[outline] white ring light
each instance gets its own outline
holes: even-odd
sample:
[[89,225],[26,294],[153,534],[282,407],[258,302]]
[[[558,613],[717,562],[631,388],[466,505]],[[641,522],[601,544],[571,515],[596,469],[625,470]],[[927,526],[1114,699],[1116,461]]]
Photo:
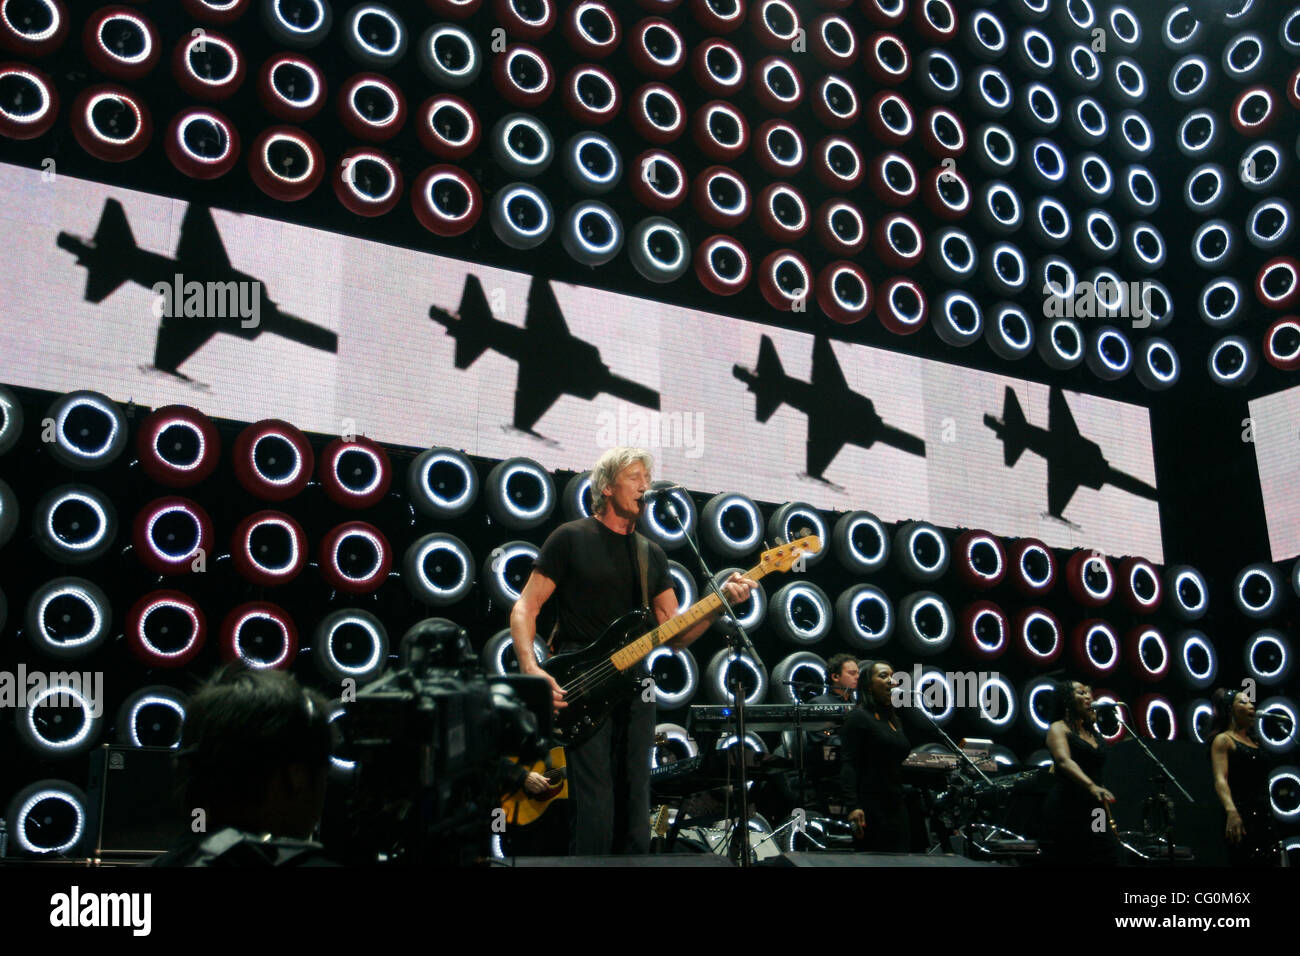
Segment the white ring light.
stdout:
[[418,454],[408,472],[408,493],[416,509],[427,516],[437,518],[453,518],[464,514],[474,503],[478,494],[478,476],[470,460],[461,452],[447,448],[432,448]]
[[752,552],[761,543],[764,527],[761,512],[752,499],[742,494],[725,492],[715,496],[705,506],[700,515],[700,531],[708,547],[729,557],[738,557]]
[[[141,741],[138,731],[138,722],[142,711],[148,707],[161,707],[173,712],[182,724],[187,716],[184,704],[180,699],[156,693],[149,693],[139,697],[133,702],[127,717],[127,734],[130,744],[135,747],[148,746]],[[179,749],[180,739],[178,735],[176,740],[168,746],[172,749]]]
[[[473,558],[467,546],[456,537],[443,533],[434,533],[425,536],[413,543],[405,554],[403,578],[413,596],[424,603],[434,606],[445,606],[462,599],[473,585]],[[433,573],[449,578],[446,584],[435,581],[426,567],[435,554],[454,555],[455,565],[445,572],[440,564],[434,564]]]
[[917,591],[905,597],[899,607],[899,619],[903,622],[902,637],[903,647],[920,656],[932,656],[946,650],[952,641],[956,631],[950,606],[940,595],[929,591]]
[[1238,610],[1246,616],[1255,619],[1262,619],[1275,615],[1281,604],[1282,583],[1280,577],[1270,564],[1256,563],[1243,568],[1237,575],[1233,585],[1234,597]]
[[889,541],[884,525],[875,515],[865,511],[853,511],[845,514],[837,521],[832,534],[832,543],[839,561],[846,570],[859,574],[869,574],[879,570],[887,562],[889,551]]
[[[1060,625],[1046,609],[1030,607],[1020,613],[1018,624],[1018,635],[1019,647],[1029,660],[1037,664],[1046,664],[1056,660],[1063,648],[1063,638]],[[1051,643],[1047,650],[1042,650],[1035,640],[1035,634],[1040,636],[1045,632],[1050,635]]]
[[[47,756],[65,756],[77,753],[89,746],[92,734],[98,727],[100,720],[94,716],[95,704],[78,689],[69,685],[46,687],[29,697],[25,707],[20,710],[30,736]],[[71,736],[61,740],[52,740],[43,736],[35,721],[38,708],[56,695],[71,697],[84,716],[84,722]]]
[[929,262],[941,278],[951,283],[958,283],[974,275],[979,263],[978,251],[970,235],[957,227],[946,227],[933,234],[928,244],[930,250]]
[[1213,685],[1218,669],[1217,653],[1203,632],[1192,630],[1182,632],[1179,638],[1179,646],[1175,661],[1184,684],[1193,689],[1204,689]]
[[[39,790],[27,798],[18,810],[9,830],[18,846],[24,852],[36,854],[63,854],[69,852],[80,843],[86,828],[86,808],[69,789],[56,789],[52,786]],[[59,800],[72,807],[75,815],[75,827],[71,836],[63,842],[54,846],[36,846],[27,837],[27,822],[38,806],[45,800]]]
[[1199,54],[1188,54],[1179,60],[1170,72],[1168,82],[1168,92],[1176,102],[1190,104],[1199,100],[1208,92],[1212,75],[1211,67],[1205,57]]
[[1258,631],[1248,639],[1244,653],[1246,669],[1249,675],[1259,683],[1269,686],[1281,685],[1286,679],[1291,669],[1290,641],[1281,631],[1270,629]]
[[1195,569],[1189,566],[1176,566],[1166,570],[1166,590],[1174,599],[1173,608],[1181,618],[1188,621],[1197,620],[1205,614],[1208,608],[1208,588],[1204,577]]
[[[747,654],[738,654],[725,648],[716,653],[709,664],[706,673],[710,691],[716,703],[726,705],[731,703],[732,697],[727,678],[732,667],[740,667],[752,675],[754,687],[746,694],[745,702],[750,705],[759,703],[766,697],[768,686],[768,675],[765,667]],[[736,743],[734,735],[729,739],[732,744]],[[719,742],[719,749],[724,748],[724,742]]]
[[670,710],[685,706],[694,698],[699,685],[699,669],[694,657],[687,649],[673,649],[666,646],[661,646],[651,651],[645,660],[645,670],[653,676],[655,663],[664,660],[674,661],[681,668],[683,675],[683,688],[676,692],[665,691],[659,680],[654,681],[656,703],[661,709]]
[[[1274,789],[1279,782],[1286,782],[1293,794],[1300,793],[1300,770],[1292,766],[1282,766],[1272,771],[1269,778],[1268,787],[1270,806],[1276,818],[1286,823],[1294,823],[1300,819],[1300,801],[1296,801],[1291,807],[1280,806],[1274,796]],[[1292,838],[1286,842],[1286,850],[1294,857],[1300,850],[1300,838]]]
[[815,584],[797,580],[784,586],[776,592],[771,601],[771,609],[779,616],[773,619],[778,634],[791,643],[798,645],[810,645],[820,642],[830,630],[833,617],[829,600],[825,593]]
[[1176,144],[1180,152],[1191,159],[1212,153],[1218,145],[1220,127],[1216,115],[1208,109],[1198,109],[1186,114],[1179,124]]
[[1051,677],[1038,677],[1031,681],[1022,692],[1021,709],[1028,727],[1044,735],[1050,727],[1050,721],[1040,715],[1040,709],[1050,713],[1056,697],[1057,682]]
[[1000,357],[1009,360],[1021,360],[1034,349],[1035,329],[1024,310],[1014,303],[1004,302],[996,305],[986,324],[985,338],[991,350]]
[[[1078,638],[1079,643],[1078,648],[1086,660],[1089,667],[1099,676],[1106,676],[1116,669],[1120,663],[1121,653],[1119,640],[1113,629],[1105,620],[1093,620],[1080,625],[1081,631]],[[1108,648],[1108,653],[1105,659],[1099,659],[1095,652],[1098,641]]]
[[1211,379],[1217,384],[1227,387],[1243,387],[1252,379],[1257,368],[1256,358],[1252,348],[1247,340],[1240,336],[1229,336],[1219,340],[1212,348],[1207,363]]
[[986,674],[978,687],[977,696],[979,717],[995,732],[1009,729],[1017,717],[1016,693],[1007,680],[999,674]]
[[873,585],[863,583],[847,587],[836,600],[835,615],[840,635],[852,649],[864,652],[874,652],[887,643],[893,632],[895,615],[892,603],[884,591]]
[[1286,753],[1294,749],[1300,730],[1300,713],[1292,700],[1283,696],[1275,696],[1259,702],[1256,706],[1256,713],[1274,713],[1289,718],[1290,730],[1270,732],[1272,729],[1267,722],[1260,722],[1258,729],[1261,745],[1273,753]]
[[[362,683],[366,680],[375,677],[387,658],[387,637],[381,622],[370,613],[348,609],[343,609],[328,616],[317,631],[316,639],[320,646],[318,656],[328,662],[329,668],[337,679],[351,677]],[[339,659],[334,644],[339,631],[345,627],[359,628],[369,641],[368,655],[361,664],[348,664]]]

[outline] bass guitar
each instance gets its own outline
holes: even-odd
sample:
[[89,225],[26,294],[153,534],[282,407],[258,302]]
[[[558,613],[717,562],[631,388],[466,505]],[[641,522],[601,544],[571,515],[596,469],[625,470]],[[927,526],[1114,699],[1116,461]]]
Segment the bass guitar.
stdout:
[[[598,730],[614,706],[643,689],[634,670],[635,666],[656,648],[665,644],[719,609],[722,605],[717,595],[711,592],[687,610],[662,624],[654,626],[654,612],[646,607],[632,611],[610,624],[598,639],[586,648],[552,657],[542,666],[556,681],[564,692],[567,705],[556,714],[553,736],[564,747],[582,743]],[[809,535],[763,552],[758,565],[743,574],[755,581],[775,571],[789,571],[802,556],[819,553],[822,544],[817,536]]]

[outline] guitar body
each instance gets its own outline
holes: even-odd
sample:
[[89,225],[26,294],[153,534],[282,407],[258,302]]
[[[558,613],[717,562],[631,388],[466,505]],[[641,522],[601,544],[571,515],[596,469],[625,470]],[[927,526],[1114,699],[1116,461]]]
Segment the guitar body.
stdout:
[[553,656],[542,666],[565,691],[568,706],[558,711],[553,730],[555,741],[566,747],[576,746],[588,739],[600,728],[612,708],[641,690],[639,668],[617,669],[609,661],[611,655],[639,638],[657,623],[652,611],[643,608],[628,613],[609,625],[597,641],[583,649]]
[[555,801],[565,799],[569,797],[565,754],[562,747],[551,748],[548,757],[529,766],[528,770],[546,777],[551,788],[543,794],[534,795],[521,788],[502,797],[501,806],[506,812],[506,821],[515,826],[527,826],[540,818]]

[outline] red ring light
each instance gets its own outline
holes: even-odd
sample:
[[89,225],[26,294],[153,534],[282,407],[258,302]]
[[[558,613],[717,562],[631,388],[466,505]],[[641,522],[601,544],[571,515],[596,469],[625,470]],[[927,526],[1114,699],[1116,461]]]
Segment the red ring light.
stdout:
[[[119,79],[138,79],[148,74],[157,63],[161,55],[161,41],[157,29],[149,19],[132,7],[117,5],[99,9],[87,20],[83,32],[83,47],[93,67],[101,72]],[[110,51],[100,38],[106,24],[119,18],[130,21],[143,39],[144,46],[136,56],[119,56]]]
[[915,169],[904,155],[891,151],[878,154],[872,165],[871,184],[872,191],[881,202],[894,207],[902,207],[913,201],[918,193],[920,183]]
[[[296,658],[298,649],[298,632],[293,620],[287,612],[277,605],[269,602],[257,601],[238,605],[226,615],[221,628],[220,652],[223,662],[230,663],[242,658],[250,668],[287,670]],[[257,663],[240,653],[244,640],[258,640],[246,636],[247,630],[258,620],[268,621],[279,647],[271,649],[276,655],[270,664]]]
[[[1039,540],[1031,538],[1022,538],[1013,543],[1008,551],[1009,567],[1012,571],[1012,582],[1020,593],[1033,598],[1050,592],[1055,583],[1056,575],[1056,560],[1051,550]],[[1032,563],[1044,565],[1041,576],[1031,579],[1025,565]]]
[[917,331],[925,324],[928,313],[927,301],[923,290],[913,280],[894,276],[881,285],[878,290],[876,314],[884,327],[896,335],[907,335]]
[[[334,588],[347,594],[358,595],[370,594],[377,590],[386,580],[392,565],[392,549],[385,535],[374,525],[360,521],[351,521],[339,525],[327,533],[321,541],[318,552],[318,563],[323,578]],[[375,564],[364,569],[364,574],[349,573],[350,568],[342,567],[338,559],[339,548],[345,538],[358,536],[368,541],[375,550]]]
[[917,32],[928,42],[934,44],[944,44],[950,42],[956,35],[959,24],[957,12],[951,0],[918,0],[914,10],[914,21]]
[[924,235],[914,219],[902,213],[890,213],[877,221],[872,241],[878,258],[887,266],[894,269],[911,268],[921,261],[925,250]]
[[[405,98],[400,88],[385,76],[375,73],[359,73],[349,78],[340,88],[337,100],[337,110],[343,126],[353,136],[371,142],[384,142],[396,135],[404,127],[407,111]],[[367,104],[358,102],[358,98],[366,89],[379,90],[391,105],[391,111],[383,116],[368,115],[366,110]]]
[[[727,167],[721,166],[711,166],[702,171],[695,179],[692,190],[693,203],[698,215],[706,222],[717,227],[733,227],[747,219],[751,209],[751,197],[749,189],[743,178]],[[719,190],[724,193],[725,205],[718,197]]]
[[476,224],[482,212],[482,195],[478,184],[461,169],[448,165],[435,165],[424,170],[417,178],[410,194],[416,217],[427,230],[444,238],[462,235]]
[[816,296],[819,307],[831,320],[844,325],[853,324],[862,320],[870,313],[874,305],[872,283],[862,268],[849,260],[838,260],[825,265],[817,276]]
[[[573,68],[565,79],[565,106],[571,117],[584,126],[598,126],[607,123],[618,114],[622,101],[619,87],[611,72],[593,64],[583,64]],[[593,83],[601,90],[601,99],[594,103],[589,99]]]
[[685,199],[688,189],[688,181],[684,167],[676,157],[662,150],[648,150],[638,156],[635,165],[636,175],[631,178],[631,187],[634,195],[639,203],[657,211],[667,211],[677,207]]
[[16,140],[25,140],[37,138],[49,130],[58,116],[59,100],[57,91],[49,77],[41,71],[21,63],[0,64],[0,76],[21,76],[39,88],[45,101],[43,107],[38,113],[15,116],[6,108],[9,104],[0,102],[0,136]]
[[[755,97],[765,111],[775,113],[787,113],[797,108],[803,99],[804,91],[802,76],[798,70],[790,61],[778,56],[769,56],[760,61],[752,72],[751,83]],[[778,87],[772,78],[780,76],[789,82]]]
[[[211,102],[215,102],[227,99],[239,89],[245,77],[246,69],[244,58],[238,47],[231,39],[212,30],[183,38],[174,49],[172,59],[172,72],[178,86],[186,93],[195,98]],[[201,56],[205,55],[207,44],[225,50],[229,59],[227,72],[222,77],[209,79],[194,71],[191,56],[196,53]]]
[[[944,106],[935,106],[924,114],[921,132],[922,144],[928,153],[936,158],[959,157],[965,152],[969,144],[964,125],[955,112]],[[957,136],[957,141],[953,143],[944,142],[937,131],[936,124],[952,124]]]
[[[175,168],[189,177],[204,180],[216,179],[230,171],[238,160],[240,149],[240,141],[237,130],[223,114],[207,108],[190,108],[176,115],[169,124],[163,148]],[[199,146],[208,150],[213,143],[223,147],[220,153],[199,155],[192,150]]]
[[[999,539],[988,532],[976,530],[968,530],[959,535],[953,547],[953,554],[959,576],[970,586],[981,589],[988,589],[1000,584],[1006,574],[1007,562],[1005,551]],[[990,569],[979,566],[973,550],[978,546],[986,557],[991,553],[996,559],[996,569]]]
[[766,256],[759,265],[759,284],[761,293],[770,306],[779,311],[803,311],[812,285],[811,271],[806,260],[795,251],[788,249],[778,249]]
[[895,26],[902,23],[906,16],[908,4],[906,0],[859,0],[860,6],[863,13],[871,22],[883,27]]
[[281,201],[298,201],[310,195],[325,177],[324,154],[314,138],[298,128],[289,126],[276,126],[263,131],[251,145],[248,156],[251,177],[259,188],[269,196]]
[[[157,590],[146,594],[136,601],[127,614],[125,632],[128,647],[133,656],[143,665],[150,668],[181,668],[189,664],[203,648],[206,638],[206,619],[200,607],[191,597],[177,590]],[[151,617],[166,608],[175,609],[191,623],[188,638],[180,648],[165,649],[152,645],[145,627]]]
[[[318,461],[319,479],[326,494],[335,503],[348,508],[359,509],[372,507],[384,498],[391,484],[392,468],[389,457],[382,446],[363,436],[356,436],[350,439],[337,438],[325,447]],[[371,479],[367,486],[358,488],[346,481],[341,469],[348,467],[343,460],[348,454],[360,456],[369,462],[368,471],[362,472],[355,467],[360,461],[352,463],[351,481],[355,483],[368,474]]]
[[[1010,644],[1010,625],[1004,611],[996,604],[986,601],[976,601],[967,605],[962,614],[961,621],[961,629],[962,641],[968,653],[977,658],[985,660],[993,660],[1004,654]],[[985,622],[991,618],[995,622],[997,637],[995,641],[990,642],[988,633],[989,625]]]
[[194,408],[181,405],[168,405],[155,410],[141,423],[136,439],[140,465],[147,476],[156,482],[174,488],[190,487],[207,478],[215,469],[220,456],[221,444],[220,436],[208,417]]
[[810,212],[802,193],[789,183],[778,182],[767,185],[759,195],[757,205],[760,226],[768,237],[780,243],[788,243],[796,241],[806,234],[810,227]]
[[53,21],[42,34],[23,33],[15,29],[7,14],[7,0],[0,3],[0,10],[5,10],[5,15],[0,17],[0,48],[22,57],[29,58],[42,57],[54,52],[62,45],[68,33],[70,24],[67,12],[62,0],[45,0],[53,10]]
[[[711,38],[699,44],[695,49],[691,57],[691,71],[696,83],[703,89],[706,95],[713,97],[724,97],[736,94],[743,88],[747,74],[745,60],[736,47],[726,41],[716,38]],[[713,72],[710,65],[710,58],[723,58],[729,60],[735,68],[731,73],[721,74]]]
[[803,166],[807,157],[803,138],[796,126],[782,119],[769,119],[759,127],[756,137],[756,158],[760,167],[770,175],[783,177],[796,175]]
[[554,71],[548,59],[539,51],[529,46],[518,44],[507,48],[505,52],[496,56],[493,69],[493,80],[499,94],[509,102],[519,107],[530,108],[538,106],[548,99],[555,85]]
[[866,45],[865,67],[869,75],[878,83],[889,86],[894,86],[906,80],[910,74],[912,65],[910,55],[907,48],[897,36],[887,33],[876,33],[869,38]]
[[1234,100],[1231,112],[1231,123],[1239,134],[1252,137],[1261,135],[1269,131],[1276,122],[1278,114],[1278,96],[1272,89],[1262,86],[1255,86],[1242,91]]
[[[351,212],[364,217],[376,217],[390,212],[400,200],[404,183],[399,166],[385,153],[371,147],[361,147],[350,150],[344,154],[333,170],[331,181],[335,193],[341,204]],[[375,164],[386,171],[388,190],[376,195],[362,190],[358,179],[371,164]]]
[[[170,576],[187,574],[194,570],[193,562],[201,556],[204,561],[213,551],[214,531],[212,522],[206,510],[191,500],[176,495],[155,499],[139,511],[134,519],[132,539],[135,552],[141,563],[155,573]],[[182,511],[189,517],[195,528],[195,544],[192,550],[179,556],[160,550],[156,545],[157,539],[153,534],[157,521],[165,515]]]
[[875,95],[869,102],[865,111],[865,118],[874,138],[890,145],[901,145],[912,138],[916,126],[912,109],[906,99],[894,90],[883,90]]
[[[1051,665],[1061,656],[1066,642],[1058,620],[1047,608],[1032,606],[1023,609],[1016,616],[1014,626],[1016,645],[1021,656],[1036,666],[1043,667]],[[1044,650],[1029,639],[1029,627],[1034,624],[1049,626],[1055,635],[1054,643],[1050,650]]]
[[[729,161],[737,158],[745,152],[749,143],[749,128],[744,116],[741,112],[724,100],[714,100],[703,105],[695,114],[693,128],[696,145],[708,156],[719,161]],[[726,135],[726,139],[719,138]]]
[[[829,69],[847,69],[857,61],[860,51],[860,46],[855,31],[844,17],[832,13],[823,15],[816,20],[811,31],[811,41],[814,54],[821,63]],[[847,43],[837,48],[833,47],[827,37],[829,31],[835,31]]]
[[[1147,625],[1140,625],[1131,629],[1126,636],[1125,643],[1130,670],[1141,680],[1148,683],[1157,683],[1169,675],[1174,654],[1160,629]],[[1163,659],[1160,665],[1154,670],[1149,667],[1141,653],[1143,645],[1152,640],[1157,641],[1162,650]]]
[[842,136],[832,136],[825,137],[815,148],[816,165],[815,171],[818,178],[823,184],[832,189],[843,192],[856,188],[866,174],[866,168],[861,153],[853,142]]
[[439,159],[456,160],[469,156],[477,147],[481,136],[481,124],[477,114],[469,103],[459,97],[448,94],[437,94],[425,100],[420,109],[420,122],[417,128],[417,134],[426,151]]
[[566,14],[564,29],[566,39],[571,49],[581,56],[599,59],[609,56],[618,46],[621,39],[621,29],[619,21],[610,4],[591,0],[582,0],[571,5]]
[[630,119],[635,130],[642,139],[658,145],[666,145],[677,139],[685,129],[686,121],[685,108],[681,99],[671,87],[661,83],[652,83],[641,86],[634,95]]
[[812,101],[813,111],[823,125],[836,129],[842,129],[850,127],[859,120],[860,112],[857,95],[849,84],[836,75],[828,74],[818,83]]
[[557,17],[557,12],[554,0],[532,0],[541,7],[540,17],[521,9],[515,0],[494,0],[493,5],[496,20],[511,37],[522,40],[535,41],[545,36],[554,27]]
[[[304,489],[310,480],[315,460],[311,446],[303,432],[291,424],[282,420],[268,419],[246,426],[238,435],[232,448],[232,463],[238,482],[251,494],[266,501],[282,501],[294,496]],[[263,447],[263,441],[276,440],[289,446],[293,453],[290,470],[285,471],[274,446]],[[267,456],[266,466],[279,466],[281,471],[269,476],[259,471],[259,462],[255,456],[260,451]]]
[[[88,88],[78,96],[72,107],[71,118],[74,137],[87,153],[105,162],[121,162],[136,158],[144,151],[152,138],[153,126],[150,112],[143,102],[123,87],[105,84]],[[107,109],[107,121],[115,124],[114,116],[125,112],[131,115],[134,128],[129,135],[108,138],[92,122],[92,116],[103,114]]]
[[[307,540],[302,527],[291,517],[281,512],[269,510],[263,510],[247,516],[236,527],[231,538],[231,554],[233,563],[240,576],[262,587],[272,587],[288,583],[298,576],[306,565],[308,559]],[[281,567],[271,567],[260,563],[260,555],[254,554],[252,537],[262,528],[277,527],[286,535],[291,551],[288,562]]]
[[195,19],[218,24],[228,24],[237,20],[245,13],[249,0],[182,0],[184,8]]
[[926,205],[935,216],[948,221],[958,221],[969,213],[972,203],[972,198],[969,185],[953,165],[933,168],[925,177],[923,196]]
[[[315,63],[304,57],[290,53],[283,53],[268,58],[259,70],[258,83],[258,97],[264,108],[278,119],[293,123],[303,123],[317,115],[326,102],[328,87],[323,73]],[[274,72],[287,68],[295,68],[303,71],[309,75],[314,85],[314,92],[310,99],[305,101],[291,101],[278,93],[273,83]]]
[[[1300,297],[1300,262],[1291,257],[1279,256],[1266,262],[1259,271],[1255,284],[1255,293],[1261,304],[1268,308],[1281,310],[1291,307]],[[1280,288],[1275,284],[1279,279],[1282,283]]]
[[[1073,628],[1070,643],[1072,656],[1077,666],[1092,679],[1104,678],[1116,672],[1123,658],[1123,650],[1119,637],[1109,623],[1101,619],[1091,618],[1082,621]],[[1110,644],[1109,661],[1104,664],[1096,663],[1090,653],[1090,643],[1097,639],[1104,639]]]
[[711,293],[717,295],[732,295],[742,290],[749,282],[751,271],[750,259],[746,249],[730,236],[714,235],[707,239],[697,248],[694,259],[694,267],[700,283]]
[[798,13],[788,0],[758,0],[751,6],[749,19],[753,32],[760,43],[767,48],[773,50],[790,50],[801,33],[801,25]]
[[729,13],[718,12],[708,0],[692,0],[692,12],[699,26],[707,33],[729,33],[739,28],[746,18],[746,0],[734,0],[734,5]]
[[649,17],[640,21],[632,30],[629,43],[629,55],[638,73],[658,79],[666,79],[677,73],[686,62],[686,46],[681,34],[673,24],[661,18]]
[[[1067,585],[1076,602],[1086,607],[1100,607],[1108,603],[1114,595],[1116,586],[1114,569],[1107,558],[1099,553],[1088,551],[1076,551],[1067,561],[1065,572]],[[1100,591],[1088,586],[1085,576],[1090,568],[1095,568],[1099,562],[1105,573],[1106,581],[1104,588]]]
[[1284,371],[1293,371],[1300,368],[1300,317],[1293,315],[1287,315],[1275,321],[1266,332],[1263,349],[1266,360],[1275,367]]
[[1287,97],[1293,108],[1300,110],[1300,67],[1298,67],[1292,72],[1287,85]]
[[[1163,599],[1163,586],[1160,574],[1150,562],[1138,557],[1128,557],[1119,562],[1118,575],[1121,596],[1125,604],[1132,612],[1140,614],[1150,614],[1159,609]],[[1134,582],[1138,577],[1149,582],[1151,594],[1146,597],[1139,595]]]
[[816,215],[816,227],[819,240],[824,248],[836,255],[845,257],[857,255],[867,245],[869,234],[867,223],[858,207],[844,199],[829,199],[818,208]]

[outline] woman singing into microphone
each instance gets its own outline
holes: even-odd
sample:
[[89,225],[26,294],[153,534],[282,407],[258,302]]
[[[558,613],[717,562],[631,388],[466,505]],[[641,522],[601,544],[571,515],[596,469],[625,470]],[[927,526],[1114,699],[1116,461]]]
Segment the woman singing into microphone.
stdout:
[[845,807],[852,808],[849,817],[863,850],[909,852],[911,842],[911,831],[902,778],[902,765],[911,750],[899,713],[892,700],[893,672],[891,665],[885,661],[864,662],[862,669],[863,683],[858,689],[859,703],[846,719],[841,734],[841,794]]
[[1255,709],[1250,695],[1239,690],[1219,688],[1213,696],[1214,715],[1209,734],[1214,786],[1227,818],[1224,832],[1229,862],[1233,866],[1263,867],[1280,865],[1279,837],[1275,828],[1269,798],[1269,761],[1260,747],[1255,728]]
[[1068,680],[1058,683],[1054,705],[1054,719],[1045,738],[1054,763],[1054,782],[1044,806],[1051,846],[1050,858],[1059,864],[1086,866],[1116,865],[1119,859],[1119,846],[1108,807],[1116,799],[1100,782],[1106,755],[1094,730],[1097,715],[1093,705],[1091,688],[1081,682]]

